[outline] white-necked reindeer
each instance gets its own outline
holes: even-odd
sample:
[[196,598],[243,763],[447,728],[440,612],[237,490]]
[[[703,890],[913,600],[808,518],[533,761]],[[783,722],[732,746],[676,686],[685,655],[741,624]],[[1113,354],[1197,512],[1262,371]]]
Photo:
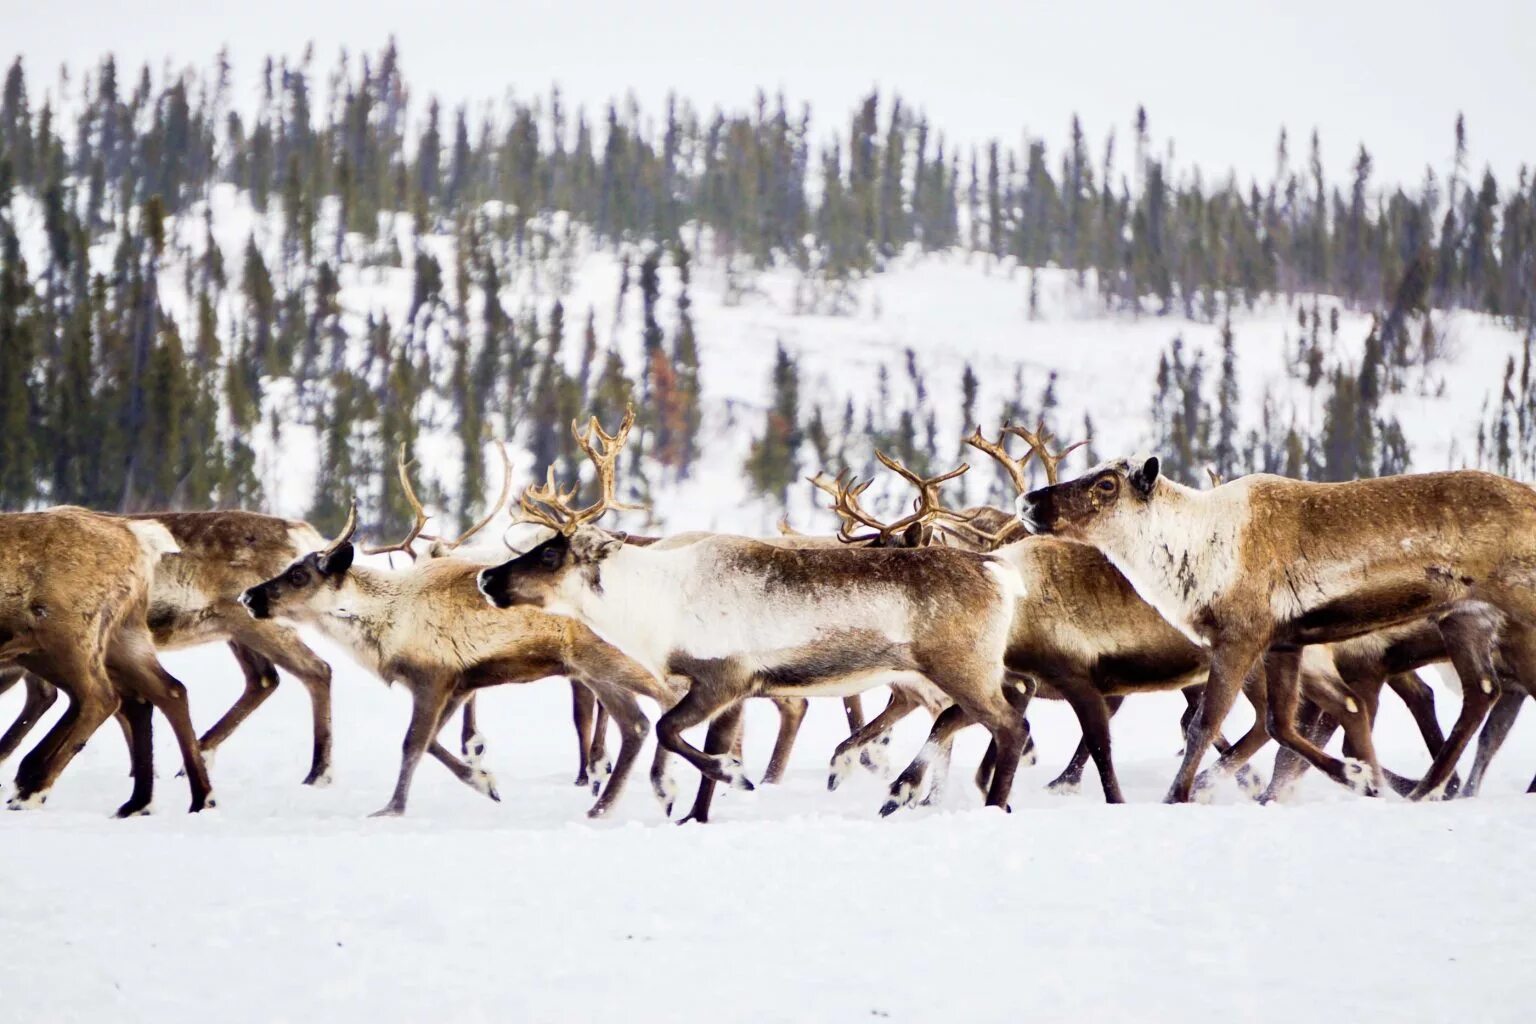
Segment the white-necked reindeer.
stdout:
[[[626,536],[589,525],[601,512],[573,514],[552,485],[542,493],[524,495],[524,513],[550,527],[553,536],[515,559],[480,572],[479,585],[489,601],[502,608],[531,607],[575,618],[660,678],[679,674],[690,681],[686,696],[657,722],[658,743],[690,760],[708,780],[751,789],[739,759],[729,753],[739,723],[741,702],[751,696],[848,695],[896,679],[935,686],[990,729],[1000,752],[987,803],[1004,806],[1023,745],[1023,692],[1005,683],[1002,660],[1013,603],[1024,587],[1016,572],[992,557],[950,548],[794,547],[726,535],[692,534],[641,547],[626,543]],[[682,735],[683,729],[710,720],[705,750],[694,748]],[[702,793],[692,818],[705,820],[709,805]]]
[[1156,457],[1108,461],[1074,480],[1030,492],[1019,503],[1020,518],[1031,532],[1060,534],[1092,544],[1104,552],[1144,597],[1187,636],[1210,649],[1210,679],[1188,733],[1185,760],[1167,798],[1188,800],[1201,752],[1224,718],[1244,678],[1264,655],[1269,733],[1335,780],[1360,790],[1375,791],[1379,784],[1370,766],[1329,756],[1300,733],[1296,720],[1302,647],[1358,636],[1422,617],[1433,617],[1463,685],[1464,707],[1440,754],[1410,797],[1439,795],[1467,742],[1501,691],[1495,655],[1502,638],[1507,670],[1523,681],[1536,679],[1536,647],[1500,636],[1507,621],[1521,626],[1521,637],[1536,624],[1536,493],[1510,480],[1476,471],[1423,474],[1332,484],[1307,483],[1266,475],[1249,476],[1202,493],[1164,478]]

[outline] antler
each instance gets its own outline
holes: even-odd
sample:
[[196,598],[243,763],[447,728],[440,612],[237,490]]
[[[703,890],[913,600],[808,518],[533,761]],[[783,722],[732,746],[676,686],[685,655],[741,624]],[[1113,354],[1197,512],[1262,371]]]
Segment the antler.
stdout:
[[351,502],[347,518],[340,532],[321,552],[322,559],[327,558],[335,553],[343,545],[350,542],[356,531],[358,523],[358,507],[355,497]]
[[1005,444],[1008,433],[1006,426],[996,442],[988,441],[982,434],[979,424],[972,435],[966,439],[966,443],[990,456],[1007,472],[1017,491],[1022,494],[1029,490],[1026,468],[1035,451],[1032,447],[1021,459],[1014,459],[1006,450]]
[[396,544],[362,549],[364,554],[375,555],[399,551],[409,555],[413,561],[417,557],[411,546],[427,523],[429,518],[415,493],[410,480],[408,463],[406,459],[407,444],[402,443],[397,457],[398,473],[406,499],[414,511],[414,522],[405,538]]
[[453,540],[422,534],[421,538],[442,543],[445,551],[452,552],[487,526],[509,500],[511,487],[512,464],[504,442],[497,442],[503,467],[503,484],[499,495],[484,518],[472,525],[469,529]]
[[1211,483],[1212,489],[1221,486],[1224,482],[1222,477],[1213,466],[1206,465],[1205,470]]
[[564,491],[556,483],[554,466],[548,467],[545,485],[530,485],[519,498],[520,518],[524,521],[538,523],[570,536],[581,525],[596,520],[609,510],[638,510],[644,506],[619,502],[616,497],[615,473],[617,460],[635,420],[635,412],[632,405],[616,433],[612,435],[605,432],[594,415],[584,430],[573,419],[572,432],[578,446],[596,468],[600,494],[596,501],[583,508],[573,508],[571,504],[578,492],[579,483]]
[[[939,489],[943,483],[963,475],[969,468],[968,464],[962,464],[953,471],[925,479],[877,449],[876,455],[882,464],[914,485],[918,491],[913,513],[893,523],[884,523],[864,511],[858,499],[874,481],[857,482],[851,478],[846,482],[838,478],[834,509],[843,521],[837,537],[846,544],[863,543],[878,539],[884,541],[918,524],[925,525],[941,515],[963,518],[958,514],[944,508],[939,497]],[[853,532],[854,523],[876,531],[873,535],[858,535]]]
[[[1063,450],[1054,454],[1049,451],[1048,446],[1054,439],[1044,428],[1043,418],[1034,431],[1021,427],[1005,425],[1002,432],[1014,434],[1025,441],[1039,458],[1049,484],[1053,485],[1058,482],[1058,465],[1067,455],[1088,443],[1086,439],[1075,443]],[[1021,494],[1024,489],[1020,488]]]

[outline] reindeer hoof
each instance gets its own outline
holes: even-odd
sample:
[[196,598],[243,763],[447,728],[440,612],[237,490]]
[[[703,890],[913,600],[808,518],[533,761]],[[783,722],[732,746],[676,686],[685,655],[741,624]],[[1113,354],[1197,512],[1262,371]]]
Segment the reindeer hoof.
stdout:
[[575,777],[574,784],[576,787],[585,788],[591,785],[591,781],[587,771],[584,769]]
[[691,812],[676,823],[679,825],[685,825],[693,823],[701,824],[708,824],[708,817]]
[[[1374,797],[1379,795],[1379,787],[1370,766],[1353,758],[1345,758],[1343,764],[1343,780],[1345,785],[1353,791],[1362,795]],[[1443,791],[1443,786],[1439,788]]]
[[21,811],[32,810],[42,807],[46,801],[48,794],[48,790],[42,790],[25,797],[20,793],[13,795],[7,803],[7,809],[13,811]]
[[888,817],[899,809],[902,805],[895,799],[890,799],[881,808],[879,813],[883,817]]
[[483,758],[486,747],[484,738],[476,731],[463,740],[461,746],[461,751],[467,763],[477,766]]
[[1250,765],[1245,764],[1235,773],[1234,778],[1240,790],[1254,800],[1259,800],[1265,789],[1265,784],[1261,773]]
[[303,780],[303,784],[309,786],[319,789],[323,788],[327,788],[332,785],[333,779],[329,769],[313,772]]
[[153,807],[152,803],[146,803],[141,806],[134,806],[131,802],[123,804],[115,813],[115,818],[122,819],[137,816],[149,816],[153,811]]
[[716,759],[714,770],[708,773],[715,781],[734,790],[753,791],[755,787],[745,774],[744,766],[738,758],[726,756]]
[[195,798],[189,810],[189,813],[199,813],[217,809],[218,804],[211,790],[199,803]]
[[393,806],[395,805],[389,805],[369,815],[370,818],[392,818],[401,817],[404,812],[404,808]]
[[1076,795],[1080,792],[1081,784],[1080,778],[1059,778],[1046,785],[1046,790],[1053,795],[1064,796],[1071,796]]
[[597,820],[605,817],[607,812],[608,808],[602,804],[598,804],[589,809],[586,813],[586,817],[591,820]]
[[496,784],[494,776],[490,773],[482,769],[477,769],[471,776],[471,785],[479,792],[496,802],[500,802],[501,800]]
[[[1458,774],[1453,773],[1448,779],[1443,789],[1443,799],[1449,800],[1455,798],[1460,794],[1462,787],[1461,781]],[[1475,793],[1468,792],[1468,796],[1473,796]]]
[[890,738],[888,734],[882,736],[874,743],[864,745],[860,752],[859,763],[867,770],[878,775],[885,775],[889,769],[889,751]]

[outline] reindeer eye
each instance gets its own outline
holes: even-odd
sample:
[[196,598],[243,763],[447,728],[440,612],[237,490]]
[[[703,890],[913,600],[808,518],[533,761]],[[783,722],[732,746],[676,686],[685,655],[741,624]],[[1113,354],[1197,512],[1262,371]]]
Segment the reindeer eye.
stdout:
[[287,574],[287,580],[290,585],[296,587],[302,587],[306,585],[308,581],[308,574],[306,570],[296,567]]
[[1099,491],[1107,494],[1115,491],[1117,487],[1116,481],[1111,477],[1105,477],[1098,481],[1096,486]]
[[563,552],[554,548],[548,548],[543,553],[541,559],[541,565],[546,569],[552,570],[559,567],[563,559]]

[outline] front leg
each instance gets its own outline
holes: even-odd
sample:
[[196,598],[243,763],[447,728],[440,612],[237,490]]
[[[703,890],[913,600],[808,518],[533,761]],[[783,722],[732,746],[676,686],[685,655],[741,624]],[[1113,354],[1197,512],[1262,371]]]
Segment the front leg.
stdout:
[[1165,799],[1166,803],[1184,803],[1191,799],[1196,775],[1202,758],[1220,732],[1225,719],[1250,673],[1257,673],[1259,687],[1263,687],[1263,667],[1259,662],[1268,638],[1238,634],[1218,636],[1214,644],[1207,681],[1202,690],[1197,713],[1190,718],[1181,766]]
[[[716,715],[711,722],[706,738],[705,753],[716,756],[722,756],[733,748],[739,733],[743,706],[740,701]],[[706,774],[701,780],[694,804],[689,814],[682,819],[680,824],[690,822],[707,823],[714,792],[716,780]]]
[[390,801],[371,816],[376,817],[398,816],[404,813],[414,772],[422,756],[430,746],[441,724],[443,710],[450,698],[453,686],[434,680],[421,680],[413,682],[413,713],[402,747],[402,758],[396,787]]

